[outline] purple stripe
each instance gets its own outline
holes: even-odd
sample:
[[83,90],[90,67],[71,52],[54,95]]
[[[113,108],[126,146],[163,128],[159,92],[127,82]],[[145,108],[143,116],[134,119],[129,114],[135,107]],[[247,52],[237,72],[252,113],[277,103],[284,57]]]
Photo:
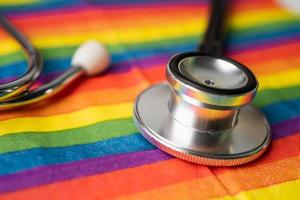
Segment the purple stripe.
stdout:
[[295,118],[287,120],[288,121],[283,121],[283,122],[272,125],[271,129],[272,131],[272,138],[275,139],[276,139],[289,136],[297,133],[300,132],[300,117],[295,117]]
[[300,42],[300,41],[299,37],[292,36],[294,37],[286,37],[274,40],[268,40],[261,42],[260,40],[260,43],[254,42],[251,44],[244,45],[244,43],[242,46],[240,45],[233,46],[228,48],[228,52],[229,52],[228,56],[230,57],[230,56],[234,57],[237,55],[241,54],[246,53],[263,50],[267,49],[271,49],[282,45],[291,44]]
[[139,59],[140,58],[135,58],[131,60],[126,61],[116,64],[112,66],[110,71],[109,72],[117,73],[129,71],[131,69],[136,67],[140,69],[148,69],[154,66],[158,65],[167,66],[165,65],[169,62],[167,61],[173,56],[167,53],[165,54],[163,54],[155,56],[144,57]]
[[7,13],[8,18],[13,21],[26,18],[31,18],[35,17],[36,18],[54,15],[60,15],[68,13],[83,12],[89,11],[89,10],[93,9],[93,6],[89,5],[85,5],[81,4],[82,5],[77,5],[59,8],[54,9],[50,10],[36,10],[33,12],[29,12],[25,11],[19,12]]
[[34,169],[21,172],[1,177],[0,178],[0,193],[10,192],[18,190],[51,183],[64,180],[104,173],[127,168],[143,165],[159,161],[166,160],[172,157],[157,149],[152,150],[141,152],[137,152],[126,154],[117,155],[97,158],[83,160],[76,162],[49,166],[39,167]]
[[[165,65],[170,57],[169,55],[163,55],[161,56],[145,58],[144,58],[142,62],[138,60],[130,62],[124,62],[117,64],[113,65],[107,73],[110,73],[106,75],[108,75],[124,73],[130,71],[130,70],[135,68],[142,69],[149,69],[153,67],[154,66],[159,66],[157,65],[165,66]],[[59,72],[55,71],[57,72],[52,72],[45,74],[41,74],[38,79],[38,83],[42,83],[43,84],[51,81],[55,79],[59,75],[64,71]],[[16,79],[17,78],[10,78],[8,79],[0,79],[0,83],[4,83],[9,82]],[[147,63],[148,64],[143,64],[143,62]],[[100,74],[99,77],[101,76]]]
[[0,79],[0,84],[3,84],[11,82],[17,79],[19,77],[7,77],[9,78]]

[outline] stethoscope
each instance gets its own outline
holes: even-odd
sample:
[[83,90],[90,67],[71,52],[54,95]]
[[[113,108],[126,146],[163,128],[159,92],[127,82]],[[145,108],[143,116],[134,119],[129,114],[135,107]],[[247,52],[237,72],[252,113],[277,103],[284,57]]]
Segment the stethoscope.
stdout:
[[[168,84],[163,83],[152,86],[142,92],[136,100],[134,107],[134,120],[138,128],[145,138],[162,150],[176,157],[195,163],[218,166],[232,166],[249,162],[260,156],[266,149],[270,142],[271,136],[270,127],[263,114],[249,104],[255,96],[258,86],[257,80],[252,72],[243,65],[222,55],[225,29],[224,22],[227,0],[212,0],[212,10],[208,27],[202,44],[197,52],[180,53],[172,57],[167,66],[166,75]],[[89,41],[81,45],[76,51],[73,56],[70,68],[52,81],[37,88],[32,87],[42,69],[42,60],[40,55],[30,42],[8,21],[0,15],[0,24],[8,32],[21,44],[28,57],[28,68],[25,74],[13,81],[0,85],[0,110],[9,109],[31,104],[47,99],[63,89],[76,79],[85,75],[90,76],[103,72],[109,66],[110,58],[104,46],[95,41]]]
[[84,43],[76,50],[72,58],[71,67],[55,79],[48,83],[37,88],[34,87],[34,83],[40,74],[43,66],[41,56],[39,53],[25,36],[3,16],[0,15],[0,24],[13,38],[17,40],[24,50],[28,58],[28,66],[25,74],[13,81],[0,85],[0,110],[10,109],[22,106],[34,104],[38,102],[43,102],[65,88],[72,82],[83,76],[90,76],[101,73],[109,66],[110,60],[109,54],[103,45],[94,40],[91,40]]
[[269,125],[263,114],[258,110],[250,105],[257,92],[258,84],[257,80],[253,73],[242,64],[223,56],[223,47],[225,32],[225,16],[229,0],[212,0],[210,20],[204,39],[198,51],[177,54],[171,58],[167,66],[166,75],[167,83],[156,84],[146,89],[137,97],[134,107],[134,120],[141,134],[154,145],[164,151],[178,158],[195,163],[216,166],[233,166],[249,162],[257,158],[265,152],[271,140],[271,134]]

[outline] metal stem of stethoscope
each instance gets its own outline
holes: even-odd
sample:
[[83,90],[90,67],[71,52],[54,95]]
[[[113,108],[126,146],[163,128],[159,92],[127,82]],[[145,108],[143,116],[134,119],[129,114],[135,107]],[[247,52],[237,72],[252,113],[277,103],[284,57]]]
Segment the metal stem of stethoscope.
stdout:
[[134,108],[134,120],[138,128],[145,138],[162,150],[176,157],[195,163],[218,166],[232,166],[249,162],[259,157],[270,143],[271,135],[269,126],[263,114],[249,104],[255,96],[258,87],[258,83],[253,73],[243,65],[231,59],[222,56],[223,52],[223,43],[225,36],[225,22],[228,0],[213,0],[212,3],[209,24],[204,39],[197,52],[180,53],[172,57],[167,66],[166,75],[168,84],[158,84],[148,88],[140,94],[136,100]]
[[47,99],[60,91],[66,87],[72,82],[85,75],[92,75],[97,74],[106,69],[110,61],[108,53],[103,46],[95,41],[88,41],[78,48],[73,57],[71,67],[55,79],[52,81],[35,89],[31,89],[35,81],[40,74],[42,67],[42,60],[41,56],[26,37],[13,26],[4,16],[0,15],[0,24],[22,47],[28,58],[28,67],[26,73],[14,81],[0,85],[0,110],[4,110],[32,104]]

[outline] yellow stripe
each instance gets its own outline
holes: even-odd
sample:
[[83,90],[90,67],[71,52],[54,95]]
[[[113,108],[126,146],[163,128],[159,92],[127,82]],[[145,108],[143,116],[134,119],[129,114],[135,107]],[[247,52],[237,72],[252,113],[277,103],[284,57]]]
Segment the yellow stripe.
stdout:
[[293,70],[289,70],[273,73],[266,75],[257,77],[260,83],[259,90],[268,89],[272,89],[288,87],[298,85],[300,84],[300,69],[291,69]]
[[274,8],[276,9],[260,10],[254,10],[249,12],[249,11],[234,14],[230,19],[231,20],[230,24],[231,28],[238,29],[251,28],[249,27],[271,23],[277,23],[286,21],[294,19],[298,19],[300,21],[299,17],[295,16],[290,12],[285,11],[287,10],[282,9]]
[[[188,21],[172,22],[166,25],[161,26],[158,24],[148,25],[140,28],[132,27],[125,29],[113,30],[101,30],[101,25],[99,25],[99,30],[87,31],[84,33],[68,33],[56,35],[52,33],[46,36],[40,36],[31,38],[34,45],[40,48],[53,48],[63,46],[73,46],[78,45],[84,41],[91,38],[97,39],[105,44],[114,45],[122,43],[124,44],[128,44],[153,41],[174,38],[185,37],[199,34],[199,33],[203,32],[206,25],[206,20],[196,17]],[[281,21],[286,21],[296,19],[293,15],[278,9],[272,9],[274,10],[269,10],[258,12],[253,11],[240,13],[234,16],[232,20],[232,26],[236,29],[241,29],[259,25]],[[8,54],[20,50],[19,46],[11,39],[7,39],[0,44],[0,55]],[[85,29],[89,27],[81,27]]]
[[96,106],[83,109],[75,112],[45,117],[32,117],[18,118],[6,120],[0,122],[0,136],[5,135],[10,133],[23,132],[33,132],[37,131],[41,132],[50,131],[54,131],[67,129],[76,128],[89,125],[95,123],[103,121],[130,117],[132,112],[132,103],[125,103],[121,104],[105,106]]
[[35,3],[39,1],[40,0],[9,0],[5,1],[0,1],[0,6],[13,6],[22,5]]
[[[126,43],[130,44],[132,43],[147,42],[156,40],[176,38],[186,36],[198,34],[204,30],[205,25],[204,20],[197,20],[189,21],[166,25],[162,27],[154,26],[148,26],[137,30],[136,28],[117,30],[119,31],[111,30],[106,31],[101,29],[101,25],[98,30],[94,30],[87,33],[68,33],[56,35],[52,34],[47,36],[40,36],[31,38],[32,43],[37,47],[42,48],[54,48],[62,46],[74,46],[78,45],[87,40],[92,38],[102,42],[107,45],[117,45],[121,43]],[[0,55],[5,55],[20,50],[20,46],[12,39],[6,39],[5,42],[0,43]]]
[[285,200],[299,199],[300,195],[300,180],[293,180],[295,181],[291,181],[262,188],[241,192],[233,197],[227,196],[221,198],[217,198],[217,200],[227,200],[231,199],[242,200],[252,199],[259,200],[268,200],[266,199],[278,200],[287,199]]

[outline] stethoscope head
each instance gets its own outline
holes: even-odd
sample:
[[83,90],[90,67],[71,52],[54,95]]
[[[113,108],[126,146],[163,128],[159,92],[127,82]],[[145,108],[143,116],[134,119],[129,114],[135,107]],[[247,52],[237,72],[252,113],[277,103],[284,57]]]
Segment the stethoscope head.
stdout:
[[223,57],[210,55],[197,52],[176,54],[169,62],[167,66],[166,75],[168,83],[158,84],[150,87],[140,94],[135,103],[134,110],[134,116],[135,122],[141,133],[153,144],[163,150],[179,158],[195,163],[218,166],[229,166],[241,164],[252,161],[264,152],[270,141],[270,129],[268,124],[263,115],[249,104],[255,96],[258,86],[257,80],[252,72],[247,68],[241,64],[231,59]]

